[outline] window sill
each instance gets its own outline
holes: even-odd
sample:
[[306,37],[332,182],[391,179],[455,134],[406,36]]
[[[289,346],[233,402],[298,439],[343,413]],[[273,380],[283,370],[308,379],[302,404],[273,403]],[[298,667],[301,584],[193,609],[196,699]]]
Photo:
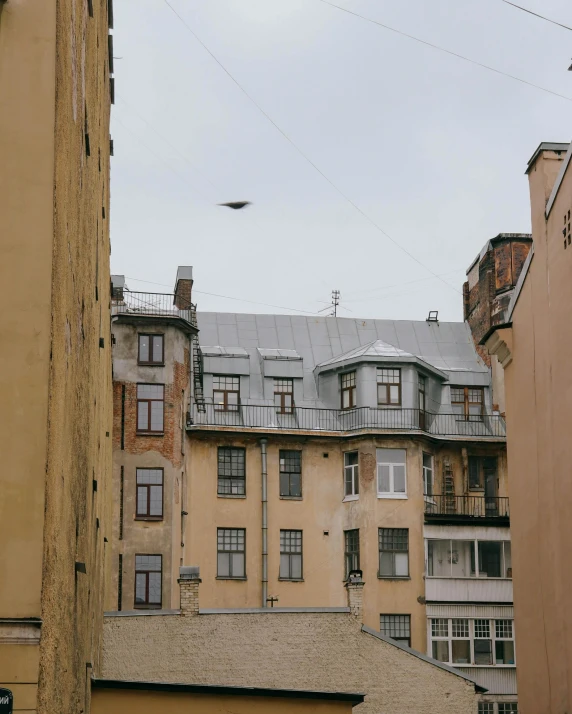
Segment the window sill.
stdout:
[[408,498],[407,494],[382,494],[378,493],[376,498],[380,499],[407,500]]
[[162,609],[162,605],[151,605],[139,604],[135,604],[133,609],[140,610],[160,610]]
[[225,494],[217,493],[217,497],[219,498],[238,499],[246,499],[246,494]]
[[387,576],[379,575],[378,573],[377,578],[381,580],[400,581],[409,581],[411,580],[411,576]]
[[345,496],[342,502],[348,502],[355,501],[359,500],[359,495],[351,495],[349,496]]
[[297,579],[291,578],[285,578],[279,577],[278,580],[282,582],[292,582],[299,583],[304,582],[304,579],[302,578]]
[[155,363],[137,362],[138,366],[153,367],[162,367],[166,366],[164,362],[160,363]]
[[241,582],[247,580],[246,576],[242,577],[222,576],[216,576],[215,580],[230,581],[237,581]]
[[156,516],[158,517],[150,516],[135,516],[134,519],[136,521],[146,521],[157,522],[161,522],[164,520],[164,516]]
[[280,495],[280,500],[300,501],[304,500],[302,496],[288,496]]
[[149,431],[137,431],[135,436],[156,436],[154,437],[160,436],[160,437],[164,436],[164,431],[151,432]]

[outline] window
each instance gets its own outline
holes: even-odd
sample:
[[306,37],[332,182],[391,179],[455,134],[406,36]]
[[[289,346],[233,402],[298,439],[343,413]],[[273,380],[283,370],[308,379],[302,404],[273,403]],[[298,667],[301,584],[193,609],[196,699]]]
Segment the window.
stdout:
[[387,497],[406,498],[406,450],[398,449],[385,449],[381,448],[376,450],[377,460],[377,493],[378,497]]
[[496,493],[497,463],[496,457],[489,457],[473,456],[469,455],[468,459],[469,473],[469,488],[472,490],[485,490],[485,487],[488,486],[487,490]]
[[340,375],[341,376],[342,409],[349,409],[356,406],[356,372],[355,371]]
[[422,468],[423,474],[423,482],[424,494],[427,498],[433,496],[433,456],[424,452],[422,456],[423,462]]
[[494,703],[492,702],[479,702],[478,707],[478,714],[495,714],[494,709]]
[[163,516],[163,469],[136,468],[136,487],[137,491],[136,506],[136,517],[162,520]]
[[293,412],[294,401],[293,388],[293,379],[274,378],[274,399],[277,413],[282,414],[292,414]]
[[472,541],[450,540],[428,540],[427,559],[427,576],[432,577],[465,578],[469,577],[512,578],[511,547],[510,541]]
[[[493,620],[486,618],[475,619],[463,618],[432,618],[431,623],[431,646],[432,656],[439,661],[455,665],[465,665],[469,664],[485,666],[498,665],[515,665],[514,651],[513,620]],[[493,651],[495,656],[493,661]]]
[[410,615],[388,615],[382,614],[380,617],[380,630],[382,634],[387,636],[410,647],[411,645],[410,622]]
[[344,453],[344,497],[357,497],[359,494],[359,455],[357,451]]
[[217,528],[217,577],[230,579],[235,578],[245,578],[245,529],[225,528]]
[[518,714],[518,706],[517,702],[498,702],[498,714]]
[[347,580],[351,571],[360,569],[359,529],[344,531],[345,570],[345,579]]
[[161,608],[162,600],[162,555],[135,555],[135,608]]
[[280,568],[279,575],[280,579],[293,580],[302,580],[302,531],[298,530],[280,530]]
[[236,376],[220,376],[215,375],[213,378],[213,401],[215,411],[237,412],[239,408],[240,377]]
[[245,495],[245,448],[223,447],[218,447],[218,487],[217,491],[219,495]]
[[418,373],[418,406],[419,410],[423,412],[426,411],[426,377]]
[[138,334],[138,363],[142,365],[164,365],[164,336],[161,334]]
[[379,573],[378,577],[396,578],[409,576],[408,530],[409,529],[379,528],[378,531],[379,553]]
[[301,451],[281,450],[279,452],[280,478],[280,496],[285,497],[302,497],[301,480]]
[[164,385],[142,384],[137,384],[137,431],[149,433],[162,433],[164,429]]
[[397,368],[388,369],[377,367],[377,387],[378,405],[401,405],[401,370]]
[[457,415],[456,421],[478,421],[482,420],[484,404],[483,387],[451,387],[451,401],[453,414]]

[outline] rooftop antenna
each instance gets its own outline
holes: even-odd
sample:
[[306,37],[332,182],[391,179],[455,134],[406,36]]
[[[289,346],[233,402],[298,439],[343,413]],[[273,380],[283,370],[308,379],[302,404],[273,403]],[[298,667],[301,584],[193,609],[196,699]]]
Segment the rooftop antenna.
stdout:
[[333,290],[332,293],[332,302],[333,310],[331,314],[332,316],[337,317],[337,308],[338,308],[341,297],[340,291],[338,290]]

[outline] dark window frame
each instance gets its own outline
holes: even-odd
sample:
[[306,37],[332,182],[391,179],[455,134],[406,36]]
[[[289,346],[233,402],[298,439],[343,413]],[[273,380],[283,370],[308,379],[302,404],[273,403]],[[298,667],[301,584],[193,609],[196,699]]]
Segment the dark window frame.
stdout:
[[[216,578],[222,580],[246,580],[246,528],[226,527],[217,527],[217,573]],[[243,550],[235,549],[219,548],[220,532],[222,531],[236,531],[237,545],[238,543],[239,532],[242,532],[242,542]],[[232,568],[233,560],[231,556],[234,554],[242,554],[243,558],[243,570],[241,575],[236,575],[232,574]],[[229,575],[221,575],[219,572],[219,554],[229,554],[229,564],[228,562]]]
[[[303,581],[303,530],[299,529],[280,529],[280,553],[279,576],[279,580],[298,582]],[[289,534],[289,547],[292,548],[292,534],[299,535],[299,544],[300,550],[288,550],[284,549],[282,535],[285,534]],[[300,577],[292,577],[292,560],[293,556],[300,557]],[[288,556],[288,575],[283,575],[281,570],[282,556]],[[293,547],[297,547],[297,543],[295,543]]]
[[[164,366],[165,362],[165,337],[164,333],[138,333],[138,364],[144,366]],[[149,355],[150,359],[146,361],[141,359],[141,337],[146,337],[150,338],[149,351]],[[153,338],[160,337],[161,339],[161,357],[160,361],[153,360],[154,349],[153,346]]]
[[[137,393],[136,400],[136,430],[138,434],[147,434],[156,435],[164,433],[165,411],[165,384],[141,383],[137,383],[136,386]],[[162,387],[163,393],[162,399],[139,398],[139,387],[145,387],[143,386]],[[162,422],[161,429],[151,429],[152,402],[160,402],[162,405]],[[147,428],[141,428],[139,414],[139,403],[148,403],[147,416]]]
[[[389,367],[377,367],[376,373],[377,381],[377,405],[383,407],[397,407],[402,405],[402,373],[401,368]],[[392,371],[398,373],[398,382],[390,382],[380,381],[380,372],[383,371]],[[390,397],[391,387],[398,386],[398,402],[392,402]],[[380,387],[385,387],[386,397],[386,401],[380,401]]]
[[360,570],[360,546],[359,529],[350,529],[344,531],[344,554],[345,580],[349,579],[349,573],[353,570]]
[[[301,499],[303,495],[302,484],[302,450],[281,450],[279,452],[279,493],[281,498],[294,498]],[[287,471],[286,466],[293,454],[296,454],[298,459],[298,470],[296,470],[296,465],[292,466]],[[295,489],[296,476],[298,476],[299,486],[299,493],[291,493]],[[287,482],[288,488],[283,488],[283,484],[286,480],[283,476],[287,477]],[[282,463],[284,459],[284,470]],[[294,479],[294,488],[293,490],[293,481]]]
[[[135,516],[136,520],[149,520],[160,521],[164,520],[164,467],[136,467],[136,492],[135,496],[136,504],[136,509]],[[150,514],[151,496],[151,486],[160,486],[161,490],[161,515],[154,515]],[[139,484],[138,480],[140,471],[161,471],[161,484]],[[142,514],[139,510],[139,489],[146,489],[146,496],[147,512]]]
[[[453,409],[456,406],[463,405],[463,413],[453,412],[457,421],[483,421],[485,403],[484,396],[484,387],[466,386],[451,385],[451,405]],[[454,390],[463,391],[463,400],[454,399]],[[478,392],[480,395],[480,401],[474,401],[469,398],[472,392]],[[479,414],[471,413],[471,407],[479,404],[480,408]]]
[[[411,575],[410,568],[409,528],[379,528],[378,530],[378,578],[383,579],[409,579]],[[402,554],[407,553],[407,574],[403,575],[396,574],[396,554]],[[381,562],[382,554],[388,554],[392,554],[392,574],[382,574]],[[391,547],[387,547],[383,540],[390,536],[392,541]],[[406,547],[398,546],[404,542]]]
[[[152,553],[135,553],[135,567],[134,590],[134,609],[162,609],[162,596],[163,574],[163,565],[162,554]],[[149,575],[152,573],[160,573],[161,589],[161,598],[159,603],[149,603]],[[137,557],[159,557],[160,559],[161,566],[160,570],[153,570],[137,569]],[[137,575],[145,575],[145,602],[137,602]]]
[[[496,479],[498,477],[498,456],[468,454],[468,461],[469,490],[474,491],[485,491],[486,478],[487,472],[494,473]],[[478,477],[478,481],[474,479],[475,473]]]
[[[274,390],[274,401],[277,413],[279,414],[290,415],[294,413],[294,382],[293,378],[274,378],[273,386]],[[291,387],[290,391],[280,389],[281,386],[289,386]],[[290,405],[287,404],[287,397],[290,397]],[[289,385],[286,384],[282,385],[276,383],[289,383]],[[278,400],[280,404],[276,404]]]
[[[357,373],[355,369],[354,371],[347,372],[340,375],[341,397],[341,410],[347,410],[356,408],[357,404],[356,394],[357,390]],[[344,407],[344,399],[346,392],[348,395],[348,405]]]
[[[236,413],[240,411],[240,376],[234,375],[215,374],[213,377],[213,401],[214,411]],[[215,379],[235,380],[239,383],[237,389],[216,388],[214,384]],[[222,394],[222,403],[217,403],[215,400],[215,394]],[[230,402],[229,404],[229,394],[236,394],[236,403]]]
[[[217,450],[217,496],[246,496],[246,450],[244,447],[224,446],[219,446]],[[233,460],[239,453],[242,454],[242,475],[237,473],[233,474]],[[231,474],[221,474],[221,463],[230,465]],[[221,454],[228,452],[227,462],[221,461]],[[228,484],[229,490],[221,490],[221,485]],[[233,491],[233,486],[237,486],[237,490]],[[242,482],[242,489],[239,487]]]
[[[411,647],[411,614],[404,614],[382,613],[380,616],[380,630],[382,634],[400,643],[406,642],[408,647]],[[391,618],[395,620],[392,623],[394,631],[404,627],[404,631],[408,631],[408,635],[404,634],[401,636],[396,636],[383,631],[387,628],[384,625],[383,618]]]

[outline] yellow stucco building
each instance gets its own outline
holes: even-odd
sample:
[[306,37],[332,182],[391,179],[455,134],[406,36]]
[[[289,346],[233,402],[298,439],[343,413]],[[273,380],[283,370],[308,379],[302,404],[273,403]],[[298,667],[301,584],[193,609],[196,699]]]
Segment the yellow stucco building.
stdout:
[[2,353],[0,384],[0,635],[0,687],[12,690],[14,711],[67,712],[89,709],[90,674],[99,666],[104,573],[110,557],[111,439],[112,422],[109,293],[109,131],[110,85],[108,46],[109,22],[108,3],[101,0],[79,4],[69,0],[33,0],[29,2],[0,2],[0,248],[0,285]]

